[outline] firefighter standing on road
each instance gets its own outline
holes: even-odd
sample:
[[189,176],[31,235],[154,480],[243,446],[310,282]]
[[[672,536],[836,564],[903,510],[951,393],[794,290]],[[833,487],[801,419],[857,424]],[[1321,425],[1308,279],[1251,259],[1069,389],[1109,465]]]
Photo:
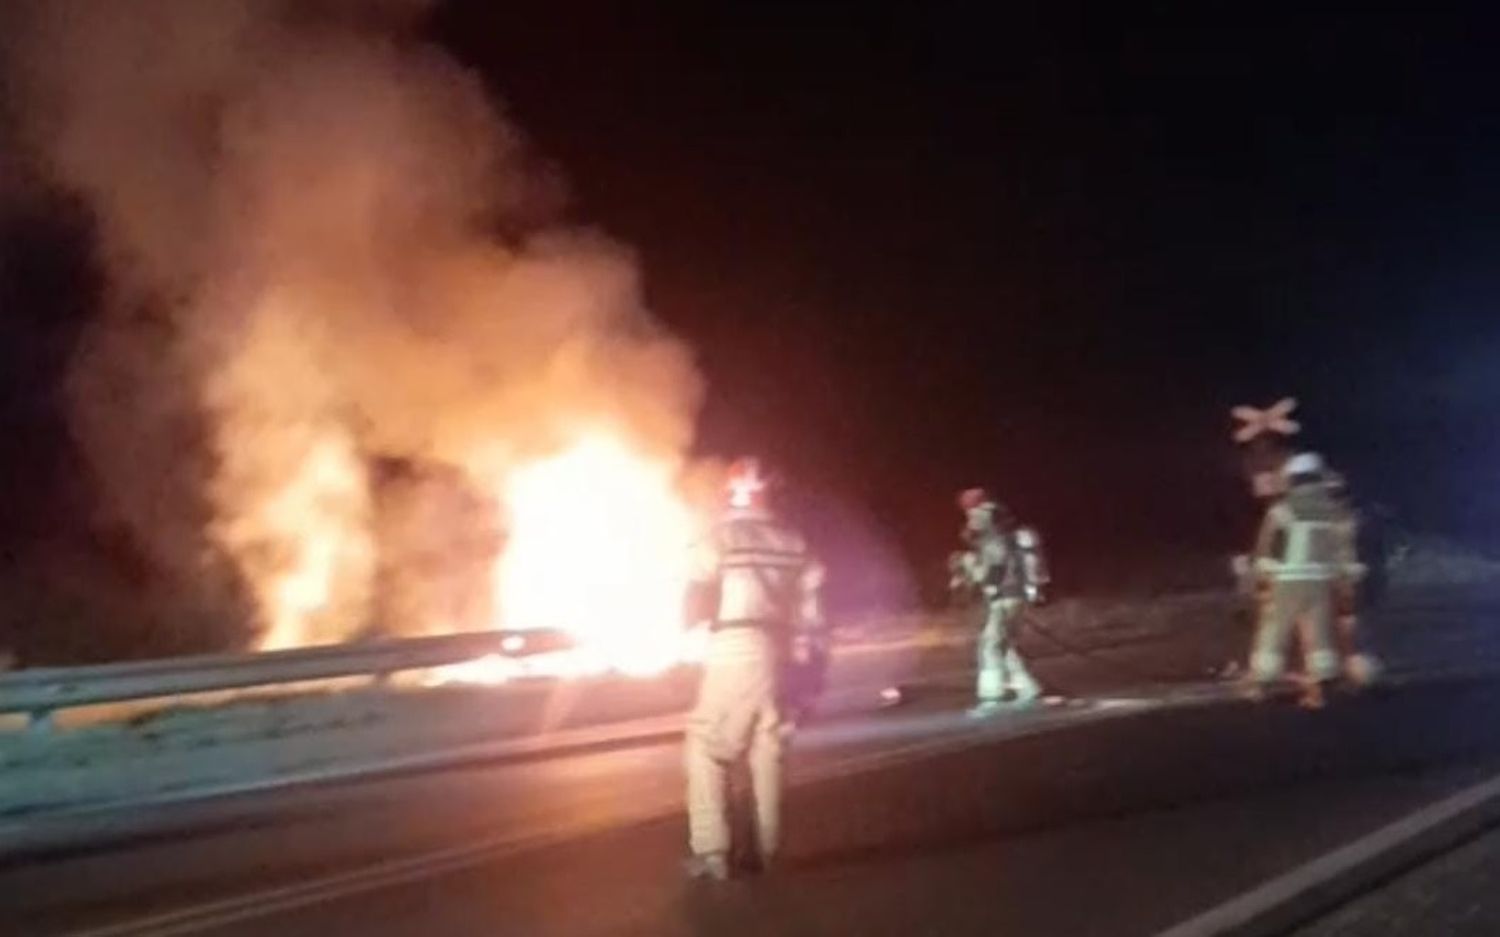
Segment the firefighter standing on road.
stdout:
[[[1040,597],[1041,580],[1030,584],[1027,573],[1031,570],[1044,571],[1034,531],[1026,531],[1033,548],[1024,551],[1009,513],[982,489],[974,488],[962,492],[957,500],[967,519],[962,535],[969,548],[953,557],[951,585],[972,590],[982,600],[985,618],[978,640],[977,706],[970,712],[979,716],[998,710],[1006,701],[1027,702],[1040,696],[1040,687],[1016,650],[1016,634],[1027,602]],[[1028,562],[1027,553],[1034,555]]]
[[1251,659],[1252,688],[1257,695],[1263,695],[1267,687],[1284,675],[1287,650],[1295,632],[1299,636],[1306,675],[1305,706],[1323,706],[1326,685],[1339,678],[1343,663],[1335,642],[1336,601],[1346,585],[1357,581],[1363,572],[1355,553],[1356,522],[1353,513],[1331,492],[1322,458],[1312,452],[1290,457],[1283,469],[1288,486],[1285,494],[1268,509],[1259,534],[1254,557],[1255,571],[1268,581],[1269,591],[1259,623]]
[[782,684],[787,660],[807,658],[820,638],[823,624],[819,599],[822,571],[799,532],[777,518],[768,505],[768,483],[754,459],[736,462],[729,481],[728,506],[700,551],[697,585],[710,595],[711,631],[698,698],[688,722],[685,754],[691,857],[687,867],[690,877],[722,880],[730,877],[730,829],[728,785],[730,770],[748,756],[755,811],[756,858],[764,868],[779,846],[782,753],[787,727],[781,710]]

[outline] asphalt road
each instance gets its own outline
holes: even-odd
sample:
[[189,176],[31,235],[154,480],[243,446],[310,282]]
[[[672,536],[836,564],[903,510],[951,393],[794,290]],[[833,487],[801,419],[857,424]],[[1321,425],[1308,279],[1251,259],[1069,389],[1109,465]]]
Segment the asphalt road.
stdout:
[[[1083,659],[1058,656],[1041,668],[1049,683],[1105,696],[1105,704],[1024,712],[978,723],[960,716],[965,683],[940,680],[908,708],[836,719],[804,733],[794,754],[787,861],[770,878],[713,889],[688,888],[676,873],[683,840],[679,746],[660,743],[537,760],[234,798],[191,809],[153,835],[103,848],[10,858],[0,865],[0,933],[31,934],[688,934],[1149,934],[1469,782],[1500,759],[1500,728],[1482,716],[1500,706],[1500,685],[1477,682],[1408,687],[1309,713],[1281,703],[1258,707],[1205,694],[1182,706],[1143,705],[1127,687],[1149,671],[1196,672],[1222,658],[1219,638],[1130,645]],[[944,667],[925,661],[918,672],[940,674]]]
[[[101,849],[79,849],[14,857],[0,864],[0,933],[61,933],[81,926],[145,916],[266,890],[299,885],[317,877],[368,871],[406,860],[423,869],[480,857],[503,857],[525,847],[679,813],[681,802],[680,745],[672,741],[583,754],[245,796],[170,811],[158,832]],[[797,740],[793,768],[799,780],[832,779],[950,747],[1047,728],[1063,721],[1124,716],[1131,705],[1041,710],[976,724],[941,700],[873,717],[853,717],[811,727]]]
[[[12,783],[0,786],[0,854],[14,841],[34,841],[41,818],[90,807],[160,797],[177,798],[190,791],[219,793],[341,775],[361,777],[389,769],[436,768],[513,755],[518,748],[589,745],[600,739],[659,737],[671,732],[694,695],[696,674],[687,669],[655,679],[604,678],[573,681],[527,681],[496,687],[447,687],[425,690],[365,686],[342,694],[319,693],[209,707],[179,707],[135,725],[61,731],[50,737],[0,732],[0,770]],[[1223,633],[1223,601],[1206,614],[1200,605],[1178,616],[1153,615],[1143,622],[1117,617],[1067,628],[1072,643],[1099,648],[1095,660],[1072,659],[1050,644],[1036,642],[1029,648],[1049,682],[1071,693],[1093,693],[1152,678],[1159,666],[1170,666],[1170,680],[1200,678],[1207,670],[1195,649],[1181,654],[1176,632],[1191,624],[1195,633]],[[972,690],[972,637],[952,632],[901,634],[899,627],[887,629],[880,642],[841,646],[820,703],[825,712],[870,711],[887,685],[914,683],[951,691],[955,701]],[[1149,675],[1108,660],[1119,649],[1135,656],[1156,647]],[[122,824],[117,813],[100,829],[80,828],[85,839],[112,832]]]
[[1492,937],[1500,932],[1500,831],[1492,829],[1361,895],[1295,931],[1294,937],[1401,937],[1414,934],[1443,935],[1447,937]]
[[786,863],[770,879],[715,889],[689,889],[676,876],[682,838],[677,746],[663,745],[252,798],[205,827],[101,851],[29,858],[0,870],[0,933],[552,934],[988,933],[1020,927],[1033,934],[1146,935],[1471,781],[1500,754],[1500,730],[1471,715],[1500,706],[1500,686],[1482,683],[1405,689],[1383,697],[1343,702],[1321,713],[1224,701],[1166,709],[1051,710],[973,724],[949,711],[916,709],[825,726],[803,740],[788,818],[792,838]]

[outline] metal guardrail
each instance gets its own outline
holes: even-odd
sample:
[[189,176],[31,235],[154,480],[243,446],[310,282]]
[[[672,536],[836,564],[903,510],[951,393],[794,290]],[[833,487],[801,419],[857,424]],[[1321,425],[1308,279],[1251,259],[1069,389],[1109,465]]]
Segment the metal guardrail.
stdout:
[[443,666],[495,655],[521,657],[571,648],[571,639],[556,631],[492,631],[405,639],[392,639],[257,653],[203,655],[99,665],[25,669],[0,675],[0,714],[27,714],[33,730],[48,731],[55,711],[69,708],[354,676],[371,676],[378,681],[398,672]]

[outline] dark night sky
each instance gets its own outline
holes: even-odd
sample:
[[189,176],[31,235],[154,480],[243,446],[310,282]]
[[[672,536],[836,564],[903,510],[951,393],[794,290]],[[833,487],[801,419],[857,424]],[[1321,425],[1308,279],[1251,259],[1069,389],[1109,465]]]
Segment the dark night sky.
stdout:
[[[653,309],[695,346],[713,388],[700,433],[706,451],[764,450],[803,484],[881,520],[916,558],[932,559],[954,531],[953,490],[981,481],[1045,527],[1060,553],[1082,559],[1142,542],[1217,549],[1243,535],[1247,506],[1227,433],[1229,405],[1299,395],[1311,443],[1327,450],[1365,492],[1394,500],[1410,523],[1492,541],[1500,500],[1492,485],[1500,383],[1487,366],[1500,347],[1491,298],[1500,294],[1500,119],[1493,104],[1500,68],[1490,24],[1404,15],[1184,20],[1170,15],[981,14],[982,5],[942,5],[887,14],[836,4],[695,5],[696,12],[644,11],[644,4],[521,5],[449,0],[430,31],[477,70],[573,184],[577,214],[640,249]],[[60,439],[32,388],[67,339],[66,320],[7,308],[6,415],[35,450]],[[11,295],[40,296],[60,268],[32,235],[6,242]]]

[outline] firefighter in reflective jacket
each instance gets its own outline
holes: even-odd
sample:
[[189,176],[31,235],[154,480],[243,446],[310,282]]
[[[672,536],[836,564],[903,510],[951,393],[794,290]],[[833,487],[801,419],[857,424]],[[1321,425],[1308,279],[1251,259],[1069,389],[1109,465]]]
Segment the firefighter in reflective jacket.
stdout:
[[822,568],[809,551],[801,534],[770,511],[766,480],[755,460],[740,460],[730,473],[727,508],[698,552],[698,585],[708,584],[712,611],[709,641],[697,703],[689,716],[685,753],[690,847],[689,874],[696,878],[726,879],[730,873],[730,822],[728,814],[729,771],[748,755],[757,842],[750,854],[764,868],[779,847],[783,748],[787,726],[782,711],[782,680],[788,658],[806,658],[821,641],[823,622],[819,600]]
[[[1016,649],[1016,635],[1027,602],[1040,600],[1045,581],[1045,567],[1035,532],[1028,530],[1025,540],[1031,547],[1023,549],[1010,515],[982,489],[975,488],[961,492],[958,501],[967,521],[962,534],[969,548],[954,556],[952,585],[977,595],[983,604],[985,618],[977,643],[978,668],[975,715],[991,713],[1008,701],[1023,702],[1034,700],[1040,695],[1040,688]],[[1037,575],[1035,582],[1028,579],[1028,571]]]
[[1285,673],[1287,650],[1295,634],[1300,641],[1306,676],[1305,705],[1316,707],[1324,703],[1324,687],[1341,676],[1342,663],[1335,639],[1335,621],[1338,599],[1360,580],[1363,570],[1356,557],[1356,520],[1351,510],[1330,492],[1323,459],[1312,452],[1290,457],[1283,469],[1288,484],[1285,494],[1269,508],[1259,533],[1254,558],[1256,572],[1268,586],[1251,658],[1252,687],[1257,696]]

